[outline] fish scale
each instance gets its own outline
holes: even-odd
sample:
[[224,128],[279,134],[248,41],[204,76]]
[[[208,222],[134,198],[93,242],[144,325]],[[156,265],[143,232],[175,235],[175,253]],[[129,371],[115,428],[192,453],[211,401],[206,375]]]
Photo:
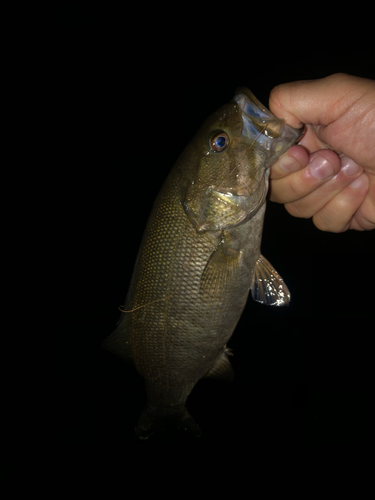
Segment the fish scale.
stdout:
[[233,375],[226,346],[244,309],[250,289],[255,299],[267,304],[280,306],[289,302],[290,294],[283,280],[260,252],[268,179],[268,167],[301,137],[303,130],[294,130],[272,115],[248,89],[239,89],[233,100],[209,117],[176,162],[154,203],[141,243],[123,312],[115,331],[104,343],[105,348],[131,361],[145,380],[147,405],[139,420],[136,431],[139,438],[147,438],[150,434],[167,426],[183,427],[199,436],[201,430],[189,413],[186,406],[187,398],[197,382],[204,376],[232,379]]

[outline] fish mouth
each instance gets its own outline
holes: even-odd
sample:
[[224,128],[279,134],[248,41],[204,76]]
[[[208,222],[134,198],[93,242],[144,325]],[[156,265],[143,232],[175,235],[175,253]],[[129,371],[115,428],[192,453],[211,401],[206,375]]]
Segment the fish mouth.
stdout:
[[297,129],[293,128],[286,124],[284,120],[276,117],[257,99],[251,91],[246,88],[239,88],[236,92],[234,100],[238,105],[242,113],[243,127],[243,133],[255,147],[262,150],[265,154],[265,160],[264,164],[265,168],[271,166],[285,151],[298,142],[305,132],[305,127]]

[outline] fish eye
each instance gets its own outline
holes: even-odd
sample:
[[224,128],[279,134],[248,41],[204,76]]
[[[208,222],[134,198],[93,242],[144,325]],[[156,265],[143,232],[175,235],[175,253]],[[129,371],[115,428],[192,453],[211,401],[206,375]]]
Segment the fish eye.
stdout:
[[220,152],[227,148],[229,144],[229,139],[228,135],[224,132],[220,132],[213,136],[210,142],[210,146],[212,150],[219,152]]

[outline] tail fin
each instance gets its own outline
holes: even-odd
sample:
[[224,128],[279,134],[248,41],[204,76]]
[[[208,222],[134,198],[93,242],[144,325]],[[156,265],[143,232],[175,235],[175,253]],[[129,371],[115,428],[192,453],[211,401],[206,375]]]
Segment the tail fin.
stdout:
[[149,412],[147,408],[142,412],[135,431],[138,438],[142,440],[148,439],[152,434],[170,430],[181,430],[186,431],[193,436],[198,437],[201,435],[201,429],[186,409],[183,414],[169,416],[156,416]]

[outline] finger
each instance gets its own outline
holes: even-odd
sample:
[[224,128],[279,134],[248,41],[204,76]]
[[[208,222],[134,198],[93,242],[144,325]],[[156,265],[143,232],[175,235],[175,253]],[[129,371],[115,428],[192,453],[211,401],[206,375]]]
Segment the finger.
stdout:
[[314,80],[299,81],[278,85],[272,89],[269,100],[269,109],[278,117],[283,119],[294,128],[298,128],[302,124],[327,125],[338,119],[350,106],[358,97],[358,86],[366,86],[367,82],[363,79],[344,74],[335,74],[325,78]]
[[270,200],[280,203],[292,203],[304,198],[330,179],[334,177],[339,172],[341,165],[341,161],[337,154],[330,150],[323,150],[313,153],[310,157],[310,162],[307,167],[280,179],[272,180],[270,188]]
[[[364,200],[352,219],[350,229],[361,230],[371,230],[375,229],[375,175],[368,175],[369,181],[369,186],[368,191]],[[359,187],[357,183],[357,190]],[[357,180],[360,181],[361,177]]]
[[322,149],[332,149],[328,144],[321,140],[317,134],[318,127],[314,125],[305,125],[306,132],[298,144],[302,146],[310,153]]
[[362,174],[363,169],[352,160],[344,156],[341,159],[337,157],[341,163],[341,167],[338,173],[327,181],[323,183],[316,189],[304,197],[294,202],[286,204],[285,207],[290,214],[297,217],[309,218],[315,215],[321,210],[333,199]]
[[[312,125],[316,136],[321,142],[328,144],[336,151],[344,153],[356,160],[361,165],[375,174],[375,143],[373,139],[375,127],[375,81],[344,74],[336,74],[322,79],[307,81],[294,82],[277,86],[271,91],[269,105],[270,110],[278,117],[282,118],[293,127],[298,127],[303,123]],[[302,139],[307,143],[308,138],[306,133],[306,138]]]
[[296,145],[292,147],[278,159],[278,161],[271,167],[270,174],[270,179],[280,179],[306,167],[309,161],[309,156],[306,150],[300,146]]
[[313,220],[314,224],[320,229],[324,231],[337,232],[343,232],[350,228],[361,229],[366,229],[363,227],[352,227],[352,222],[356,213],[361,206],[367,194],[369,186],[368,176],[364,173],[337,195],[319,211],[314,215]]

